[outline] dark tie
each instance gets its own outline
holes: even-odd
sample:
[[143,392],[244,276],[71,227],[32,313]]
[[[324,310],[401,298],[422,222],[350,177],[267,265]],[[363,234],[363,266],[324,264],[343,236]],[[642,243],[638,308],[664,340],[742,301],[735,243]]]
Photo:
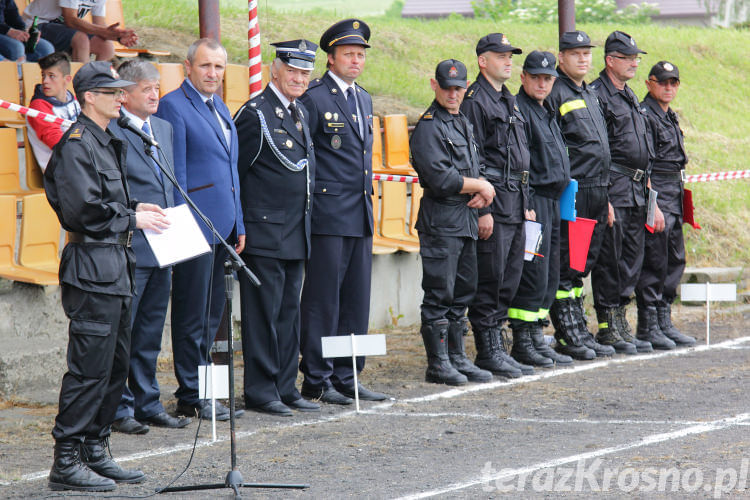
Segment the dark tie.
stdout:
[[293,102],[289,104],[288,108],[293,119],[296,127],[299,132],[302,132],[302,127],[301,118],[298,110],[295,104]]
[[216,112],[216,109],[212,99],[208,99],[205,101],[212,115],[217,121],[223,130],[223,126],[221,120],[219,120],[220,115]]
[[[159,167],[156,163],[153,158],[156,157],[157,153],[155,146],[149,146],[151,153],[151,161],[152,165],[155,169],[158,177],[161,179],[161,171]],[[149,124],[149,123],[144,121],[142,128],[142,131],[149,136],[153,138]]]
[[361,125],[358,120],[357,107],[357,99],[355,90],[351,86],[347,90],[347,100],[351,115],[353,120],[357,126],[357,131],[360,137],[362,136]]

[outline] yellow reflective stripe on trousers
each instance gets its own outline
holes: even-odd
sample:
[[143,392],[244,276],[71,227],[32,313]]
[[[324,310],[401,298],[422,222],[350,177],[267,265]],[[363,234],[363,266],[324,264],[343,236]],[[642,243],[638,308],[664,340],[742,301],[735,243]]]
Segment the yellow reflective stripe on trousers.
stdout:
[[569,101],[562,104],[559,108],[560,116],[563,116],[569,112],[577,109],[586,108],[586,102],[582,99],[577,99],[575,100]]
[[574,287],[571,291],[573,295],[574,298],[577,298],[582,296],[583,292],[583,287]]
[[549,312],[549,309],[539,309],[537,316],[538,319],[541,320],[545,319]]
[[563,299],[574,298],[573,291],[573,290],[567,291],[569,290],[557,290],[555,298],[559,300],[559,299]]
[[598,324],[598,327],[599,329],[608,328],[608,322],[602,322]]
[[508,311],[508,318],[515,319],[527,322],[533,322],[537,321],[538,317],[539,311],[531,311],[523,310],[515,308],[510,308]]

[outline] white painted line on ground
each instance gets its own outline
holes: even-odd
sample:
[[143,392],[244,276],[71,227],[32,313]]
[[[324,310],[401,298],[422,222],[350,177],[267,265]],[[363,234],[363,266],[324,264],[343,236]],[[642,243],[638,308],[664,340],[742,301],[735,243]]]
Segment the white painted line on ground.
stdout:
[[[425,396],[377,404],[366,410],[368,414],[391,408],[395,404],[412,404],[457,397],[470,393],[494,389],[500,387],[529,383],[534,381],[606,367],[613,364],[626,363],[678,356],[721,349],[729,349],[750,341],[750,335],[707,346],[703,345],[691,348],[647,354],[626,356],[600,361],[590,362],[569,368],[551,370],[546,372],[507,381],[498,381],[472,385],[462,389],[453,389]],[[350,410],[329,417],[295,423],[274,425],[251,431],[244,431],[235,433],[238,439],[251,436],[258,432],[273,429],[285,429],[331,422],[356,415],[356,411]],[[179,452],[192,448],[192,442],[115,458],[119,462],[124,462],[161,456]],[[48,471],[39,471],[21,476],[19,480],[13,481],[9,484],[39,480],[48,477]],[[219,437],[216,442],[208,441],[199,441],[196,447],[207,447],[219,443],[223,443],[229,440],[228,436]]]
[[589,452],[572,455],[534,464],[516,469],[504,469],[500,473],[484,475],[461,483],[455,483],[444,488],[421,492],[401,497],[399,500],[415,500],[453,492],[474,486],[518,476],[522,474],[529,474],[542,469],[552,468],[582,460],[586,460],[636,448],[678,439],[697,434],[702,434],[721,430],[746,423],[750,418],[750,413],[745,413],[736,416],[712,421],[688,427],[672,432],[653,434],[633,442]]
[[699,425],[706,422],[695,420],[645,420],[619,419],[605,420],[583,419],[552,419],[517,417],[510,417],[506,416],[471,413],[453,412],[416,412],[382,411],[364,410],[360,413],[404,417],[431,418],[461,418],[485,420],[496,420],[504,422],[536,423],[545,424],[574,424],[597,425],[661,425],[672,426]]

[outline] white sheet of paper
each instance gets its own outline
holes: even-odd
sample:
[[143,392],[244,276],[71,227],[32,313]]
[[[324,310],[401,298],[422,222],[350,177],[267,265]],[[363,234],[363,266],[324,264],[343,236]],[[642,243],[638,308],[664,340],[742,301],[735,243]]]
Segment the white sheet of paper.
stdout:
[[199,383],[198,385],[199,393],[198,397],[202,399],[225,399],[229,397],[228,374],[228,365],[202,365],[198,367]]
[[647,216],[646,223],[649,227],[653,228],[655,223],[655,208],[656,210],[658,192],[652,189],[649,189],[649,193],[647,211]]
[[177,206],[165,209],[170,224],[169,228],[159,233],[149,230],[144,230],[144,234],[161,268],[210,252],[210,248],[187,204],[182,204]]
[[532,261],[538,251],[541,242],[542,232],[542,224],[534,221],[526,220],[525,225],[526,241],[525,245],[524,260],[527,261]]

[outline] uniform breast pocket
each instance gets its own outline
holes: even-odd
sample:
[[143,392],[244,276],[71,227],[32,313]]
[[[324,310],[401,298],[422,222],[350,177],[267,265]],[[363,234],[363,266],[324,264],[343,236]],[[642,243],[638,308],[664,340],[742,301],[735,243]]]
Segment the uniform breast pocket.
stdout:
[[633,118],[629,110],[618,110],[613,112],[610,114],[611,120],[611,125],[615,136],[628,135],[632,135],[634,132],[634,127]]
[[105,170],[101,170],[100,172],[104,185],[111,186],[110,191],[118,188],[118,185],[122,185],[122,176],[121,172],[117,169],[109,169]]
[[341,192],[341,183],[331,181],[327,181],[322,179],[316,179],[315,183],[314,192],[315,195],[339,195]]
[[283,226],[285,222],[285,212],[283,209],[254,207],[247,207],[244,212],[244,220],[249,246],[257,248],[272,250],[280,250],[283,232]]
[[275,145],[281,150],[290,150],[294,148],[295,141],[287,134],[274,133],[273,137]]

